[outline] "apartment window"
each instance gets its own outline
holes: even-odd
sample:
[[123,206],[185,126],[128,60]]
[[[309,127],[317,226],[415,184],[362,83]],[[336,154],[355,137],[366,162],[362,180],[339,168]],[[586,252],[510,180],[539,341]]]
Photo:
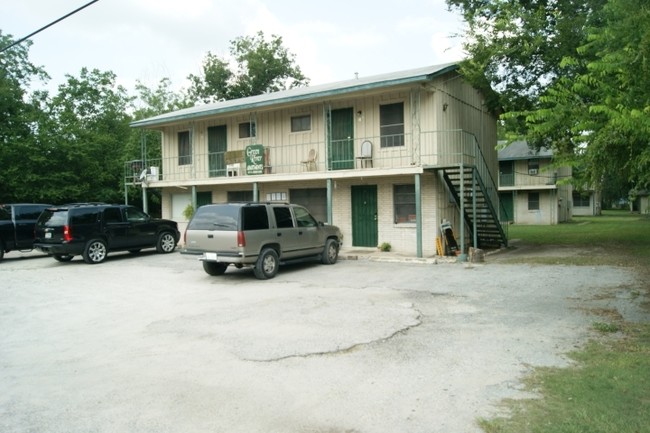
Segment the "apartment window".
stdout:
[[590,198],[589,194],[577,192],[578,191],[574,191],[572,195],[573,195],[573,205],[576,207],[589,207],[590,205]]
[[227,194],[227,200],[230,202],[246,202],[253,201],[253,191],[228,191]]
[[528,210],[539,210],[540,208],[540,196],[538,192],[529,192],[528,195]]
[[240,139],[245,138],[251,138],[256,137],[256,123],[252,122],[245,122],[239,124],[239,137]]
[[178,165],[187,165],[192,163],[192,159],[190,141],[190,131],[183,131],[178,133]]
[[400,103],[389,104],[380,106],[380,148],[389,147],[404,146],[404,104],[400,102]]
[[528,174],[531,175],[537,175],[539,172],[539,161],[536,159],[529,159],[528,162]]
[[291,117],[291,132],[295,132],[310,131],[311,129],[311,114],[296,116]]
[[416,223],[416,206],[415,187],[412,183],[407,185],[394,185],[394,198],[393,196],[395,224],[406,223]]

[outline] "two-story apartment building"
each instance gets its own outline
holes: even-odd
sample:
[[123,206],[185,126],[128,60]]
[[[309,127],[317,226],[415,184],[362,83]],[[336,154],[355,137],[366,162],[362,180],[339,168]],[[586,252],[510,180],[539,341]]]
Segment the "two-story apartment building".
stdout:
[[498,246],[507,242],[498,219],[496,116],[485,107],[483,95],[467,83],[459,73],[457,64],[445,64],[327,84],[300,88],[193,107],[134,122],[131,126],[159,130],[162,135],[162,160],[145,162],[145,166],[153,167],[143,179],[145,186],[162,190],[163,216],[184,223],[183,210],[190,203],[199,206],[205,203],[248,200],[257,201],[288,201],[305,205],[318,219],[342,227],[345,247],[374,247],[384,242],[390,243],[394,251],[421,256],[435,255],[442,220],[450,222],[462,246]]
[[551,150],[544,148],[537,150],[531,149],[526,141],[516,141],[498,151],[499,167],[499,193],[501,205],[501,222],[507,221],[519,224],[555,224],[570,220],[572,213],[572,188],[569,182],[561,182],[562,179],[567,180],[571,175],[571,168],[567,166],[557,167],[553,165],[553,154]]

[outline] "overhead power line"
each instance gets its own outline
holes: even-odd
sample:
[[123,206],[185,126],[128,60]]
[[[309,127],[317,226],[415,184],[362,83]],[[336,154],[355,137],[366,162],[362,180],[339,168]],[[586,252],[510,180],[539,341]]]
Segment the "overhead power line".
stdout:
[[1,49],[0,48],[0,53],[1,53],[11,48],[16,45],[21,43],[44,30],[61,21],[76,13],[89,6],[95,3],[100,0],[93,0],[75,10],[56,20],[39,29],[20,39]]

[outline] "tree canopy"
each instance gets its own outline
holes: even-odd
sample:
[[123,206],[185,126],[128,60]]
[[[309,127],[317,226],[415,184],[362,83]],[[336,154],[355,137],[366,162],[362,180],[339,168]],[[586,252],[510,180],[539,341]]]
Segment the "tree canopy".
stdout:
[[[236,98],[308,84],[307,80],[295,63],[295,57],[282,46],[282,39],[274,35],[268,42],[260,31],[255,36],[238,38],[231,42],[231,55],[238,68],[232,70],[227,62],[208,52],[201,75],[190,75],[191,87],[186,91],[174,91],[170,79],[162,78],[152,89],[137,81],[134,96],[117,83],[117,75],[111,71],[83,68],[78,75],[68,74],[65,81],[52,94],[42,90],[32,91],[31,86],[34,81],[46,82],[49,78],[45,70],[30,63],[28,56],[30,42],[26,41],[0,53],[0,191],[0,202],[41,202],[56,203],[90,201],[118,202],[123,200],[125,162],[144,159],[148,161],[160,158],[160,132],[145,130],[134,130],[128,125],[133,121],[188,107],[198,102]],[[0,33],[0,47],[9,46],[13,41],[12,36]],[[139,200],[140,194],[130,194],[129,198]]]
[[533,145],[551,147],[562,162],[572,164],[584,177],[577,179],[577,186],[602,187],[604,183],[616,183],[646,190],[650,185],[650,82],[650,5],[644,0],[491,0],[448,0],[448,4],[461,10],[470,27],[469,42],[465,45],[470,57],[462,66],[464,73],[478,86],[493,86],[500,96],[493,103],[503,107],[506,128],[513,138],[523,136]]
[[307,85],[309,81],[303,74],[299,66],[295,65],[295,55],[291,54],[283,45],[281,37],[273,34],[268,42],[263,32],[259,31],[256,35],[239,37],[232,41],[230,47],[230,59],[208,52],[203,62],[201,74],[187,76],[191,83],[188,93],[188,98],[193,101],[207,103],[240,98]]

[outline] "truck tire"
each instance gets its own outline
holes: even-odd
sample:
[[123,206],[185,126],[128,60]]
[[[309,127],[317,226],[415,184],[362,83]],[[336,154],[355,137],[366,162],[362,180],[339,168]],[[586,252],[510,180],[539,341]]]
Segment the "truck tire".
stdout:
[[97,264],[103,262],[106,258],[108,252],[106,243],[100,239],[91,239],[86,245],[83,252],[83,258],[86,263],[91,264]]
[[261,279],[269,279],[275,277],[278,271],[279,263],[279,258],[277,253],[274,249],[270,248],[266,248],[262,250],[254,267],[254,274],[256,278]]
[[321,263],[330,265],[335,264],[338,258],[339,249],[339,245],[337,241],[333,239],[328,239],[325,244],[325,247],[322,253],[321,259]]
[[173,252],[176,247],[176,241],[172,233],[168,232],[164,232],[159,235],[156,247],[157,253],[169,253]]

